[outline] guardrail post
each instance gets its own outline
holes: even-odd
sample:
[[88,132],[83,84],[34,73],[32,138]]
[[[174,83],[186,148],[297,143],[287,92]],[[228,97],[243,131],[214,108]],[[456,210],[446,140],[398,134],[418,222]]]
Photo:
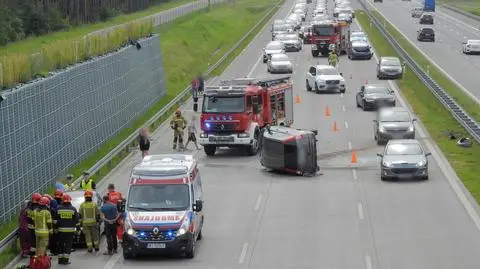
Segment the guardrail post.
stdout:
[[429,76],[430,74],[430,66],[428,63],[426,67],[427,73]]

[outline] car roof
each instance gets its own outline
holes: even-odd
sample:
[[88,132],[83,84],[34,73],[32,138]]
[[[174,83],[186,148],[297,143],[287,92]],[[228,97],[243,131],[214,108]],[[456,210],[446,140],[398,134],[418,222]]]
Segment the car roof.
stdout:
[[[81,190],[72,190],[74,191],[69,191],[63,193],[70,195],[73,198],[79,198],[84,196],[85,191]],[[92,191],[93,195],[93,197],[98,198],[99,196],[98,192]]]
[[480,43],[480,40],[473,39],[469,39],[468,41],[467,39],[467,43]]
[[288,57],[288,55],[284,53],[275,53],[271,55],[272,60],[275,56],[277,57],[281,56],[285,56]]
[[384,60],[398,60],[399,62],[399,58],[398,57],[384,56],[379,59]]
[[363,86],[367,89],[372,88],[388,88],[386,89],[390,88],[389,85],[385,84],[381,84],[379,83],[377,84],[366,84]]
[[273,45],[278,44],[276,45],[280,45],[284,44],[280,41],[271,41],[267,43],[267,47],[269,45]]
[[416,144],[420,145],[420,142],[418,140],[414,139],[393,139],[388,141],[387,145],[398,144]]
[[315,65],[316,69],[331,69],[335,70],[337,69],[332,66],[328,65],[316,65],[316,67]]

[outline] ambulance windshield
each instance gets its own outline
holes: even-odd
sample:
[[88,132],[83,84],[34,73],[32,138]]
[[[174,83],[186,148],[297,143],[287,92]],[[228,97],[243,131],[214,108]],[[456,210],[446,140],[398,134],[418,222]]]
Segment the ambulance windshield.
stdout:
[[131,185],[128,196],[128,211],[159,211],[163,210],[168,211],[179,211],[188,209],[191,203],[190,201],[189,186],[186,184],[159,184],[145,185]]
[[204,98],[203,105],[203,113],[240,113],[245,111],[245,105],[244,96],[235,96],[223,97],[211,96],[207,98]]

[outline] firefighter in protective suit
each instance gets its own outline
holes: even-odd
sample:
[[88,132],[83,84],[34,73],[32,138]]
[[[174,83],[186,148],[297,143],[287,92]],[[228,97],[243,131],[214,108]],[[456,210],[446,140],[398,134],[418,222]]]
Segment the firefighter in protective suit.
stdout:
[[329,65],[335,67],[336,67],[337,63],[338,63],[338,59],[335,49],[333,49],[329,54],[328,59]]
[[187,122],[183,116],[180,110],[175,111],[175,115],[171,121],[170,124],[171,127],[174,131],[173,150],[177,149],[177,141],[179,150],[183,150],[184,149],[183,140],[184,130],[187,126]]
[[35,228],[36,246],[36,256],[46,255],[46,251],[48,246],[49,241],[49,237],[53,234],[53,223],[52,216],[50,212],[49,207],[50,200],[46,197],[41,197],[38,209],[34,211],[33,216]]
[[58,263],[65,265],[70,264],[69,258],[71,251],[76,230],[80,230],[78,218],[78,213],[75,207],[72,206],[71,202],[72,198],[67,194],[63,194],[62,199],[62,204],[58,207],[57,212],[55,218],[57,225],[58,232],[57,236],[58,240]]
[[89,191],[85,191],[84,195],[85,201],[80,205],[80,209],[79,211],[81,224],[85,238],[88,252],[92,253],[94,248],[97,253],[99,250],[99,235],[96,223],[100,221],[100,212],[98,208],[97,204],[92,201],[93,192]]
[[35,229],[34,212],[41,206],[39,205],[41,198],[42,200],[42,195],[39,193],[34,193],[28,206],[26,211],[27,217],[28,238],[28,242],[30,246],[29,254],[31,256],[35,255],[36,251],[36,242]]

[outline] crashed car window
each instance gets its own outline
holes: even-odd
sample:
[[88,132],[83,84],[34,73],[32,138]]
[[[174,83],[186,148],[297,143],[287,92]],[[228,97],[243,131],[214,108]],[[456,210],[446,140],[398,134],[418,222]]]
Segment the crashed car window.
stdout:
[[135,211],[136,210],[184,210],[188,208],[190,204],[189,186],[186,184],[163,184],[161,185],[135,185],[131,186],[128,196],[128,204],[129,210]]
[[388,145],[386,151],[386,155],[421,155],[423,152],[421,148],[418,144],[391,144],[393,145]]
[[235,97],[212,97],[204,98],[203,108],[203,112],[208,113],[239,113],[245,111],[245,104],[243,96],[239,96]]

